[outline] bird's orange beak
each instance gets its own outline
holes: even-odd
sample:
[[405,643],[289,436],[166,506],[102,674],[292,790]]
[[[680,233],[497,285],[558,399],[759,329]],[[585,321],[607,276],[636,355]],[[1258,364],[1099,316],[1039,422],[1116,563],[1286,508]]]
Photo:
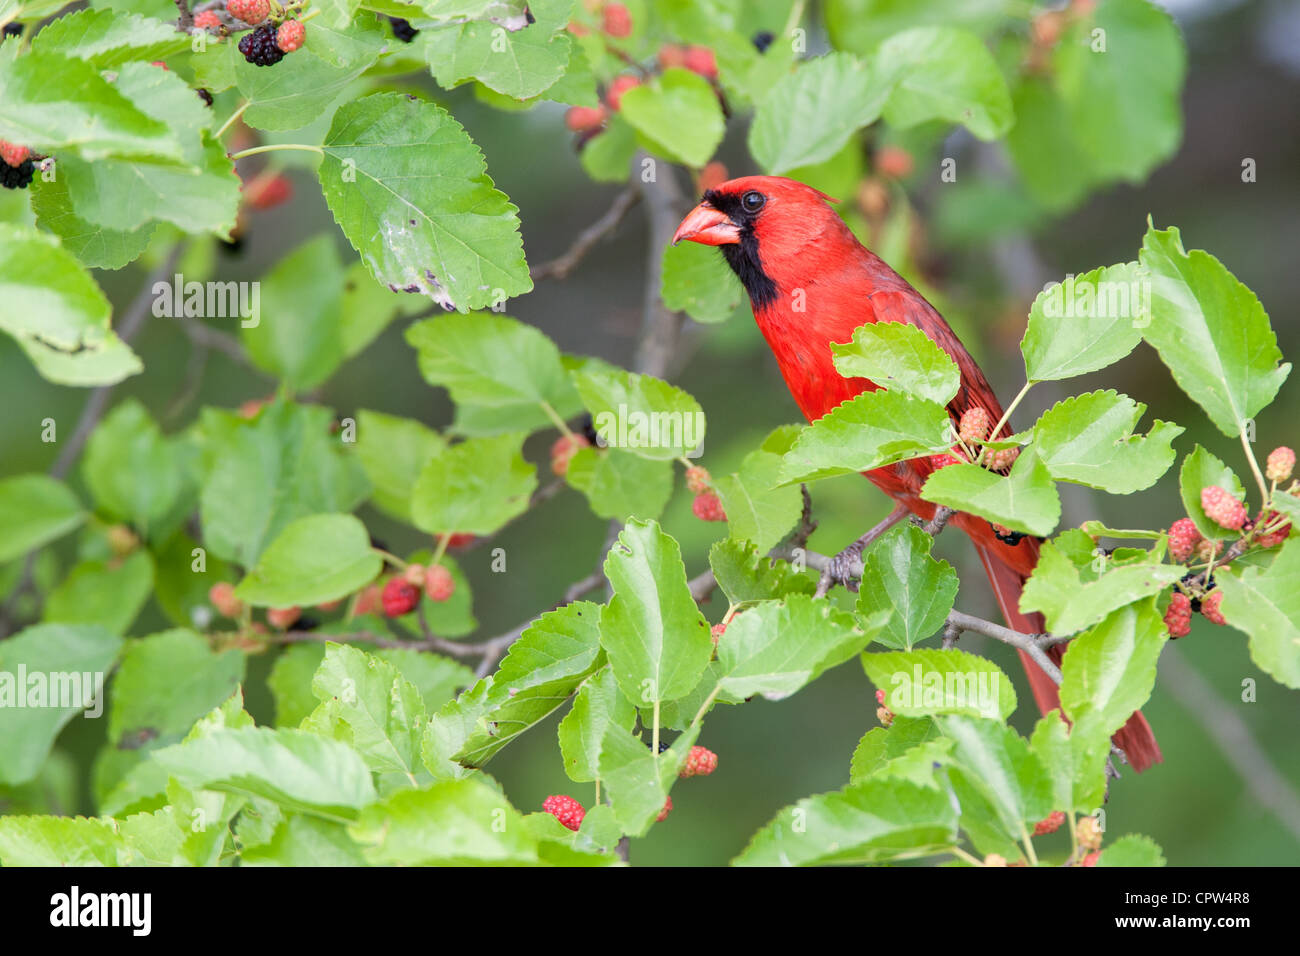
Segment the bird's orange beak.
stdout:
[[718,246],[740,242],[740,229],[726,214],[705,203],[701,203],[688,214],[679,226],[671,243],[675,245],[684,239],[707,245]]

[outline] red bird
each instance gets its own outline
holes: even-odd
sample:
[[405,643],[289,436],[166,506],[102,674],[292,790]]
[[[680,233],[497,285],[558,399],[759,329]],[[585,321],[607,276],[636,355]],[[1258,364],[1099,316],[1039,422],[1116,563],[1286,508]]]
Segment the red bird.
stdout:
[[[873,322],[905,322],[920,328],[953,358],[961,372],[961,387],[948,409],[956,421],[970,408],[982,407],[996,423],[1004,412],[982,371],[940,314],[917,290],[859,242],[842,219],[826,204],[836,200],[804,184],[783,177],[757,176],[733,179],[705,192],[701,203],[682,221],[674,238],[718,247],[747,290],[758,326],[772,350],[796,403],[811,422],[864,391],[878,388],[870,379],[842,377],[834,367],[830,343],[849,343],[856,327]],[[1018,536],[1000,537],[987,520],[959,512],[950,520],[973,540],[1008,626],[1023,634],[1044,632],[1043,616],[1019,611],[1020,594],[1038,559],[1039,539]],[[867,472],[866,477],[898,503],[893,514],[871,533],[878,533],[910,512],[929,521],[936,506],[920,498],[920,489],[935,466],[929,458],[918,458]],[[1113,738],[1138,772],[1163,758],[1145,717],[1138,711]],[[1020,652],[1037,703],[1043,714],[1059,706],[1058,687],[1024,652]],[[1059,663],[1063,645],[1056,645],[1049,652]]]

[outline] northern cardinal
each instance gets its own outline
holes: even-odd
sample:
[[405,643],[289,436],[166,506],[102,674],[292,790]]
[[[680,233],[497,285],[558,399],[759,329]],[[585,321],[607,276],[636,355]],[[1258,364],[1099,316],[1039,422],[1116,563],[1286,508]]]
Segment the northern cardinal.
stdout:
[[[802,183],[782,177],[756,176],[733,179],[703,193],[703,201],[686,216],[673,237],[718,247],[747,290],[757,324],[773,352],[796,403],[811,422],[876,384],[866,379],[841,377],[833,363],[830,343],[849,343],[856,327],[877,321],[903,322],[917,326],[950,355],[961,370],[961,387],[948,409],[956,421],[970,408],[982,407],[994,422],[1001,421],[1003,409],[981,370],[936,309],[919,292],[859,242],[841,218],[827,204],[831,197]],[[1044,632],[1042,615],[1021,613],[1018,600],[1039,556],[1039,541],[1031,537],[999,536],[987,520],[959,512],[950,521],[972,538],[1008,627],[1024,634]],[[923,483],[938,465],[929,458],[919,458],[867,472],[866,477],[898,503],[895,519],[909,511],[928,521],[936,507],[919,496]],[[1137,711],[1113,738],[1138,772],[1163,759],[1146,719]],[[1043,714],[1060,706],[1057,685],[1021,650],[1020,655],[1036,701]],[[1063,645],[1054,645],[1048,652],[1059,663]],[[1011,433],[1006,426],[997,438]]]

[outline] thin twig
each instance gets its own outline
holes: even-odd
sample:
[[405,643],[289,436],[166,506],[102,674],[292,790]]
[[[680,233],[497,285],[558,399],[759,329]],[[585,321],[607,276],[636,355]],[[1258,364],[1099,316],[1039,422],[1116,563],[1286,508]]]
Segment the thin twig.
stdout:
[[954,610],[947,616],[947,623],[964,631],[971,631],[1013,646],[1029,655],[1056,685],[1062,684],[1062,674],[1058,667],[1047,655],[1038,641],[1038,635],[1020,633],[1004,626]]
[[644,166],[645,154],[638,152],[633,162],[639,190],[646,207],[648,231],[648,246],[642,324],[635,365],[636,372],[662,378],[667,374],[677,346],[683,321],[682,314],[669,311],[664,305],[661,296],[662,265],[665,250],[670,244],[684,209],[684,197],[674,177],[673,166],[653,160],[655,166]]
[[946,506],[939,506],[936,510],[934,515],[930,521],[925,523],[921,527],[926,533],[932,536],[938,535],[944,528],[949,520],[955,514],[954,510]]
[[179,12],[179,17],[177,26],[180,31],[188,33],[194,27],[194,18],[188,4],[187,0],[173,0]]
[[546,278],[564,279],[599,242],[614,231],[629,211],[641,199],[641,194],[629,186],[620,192],[609,209],[595,222],[581,232],[567,251],[559,257],[530,269],[530,275],[535,280]]

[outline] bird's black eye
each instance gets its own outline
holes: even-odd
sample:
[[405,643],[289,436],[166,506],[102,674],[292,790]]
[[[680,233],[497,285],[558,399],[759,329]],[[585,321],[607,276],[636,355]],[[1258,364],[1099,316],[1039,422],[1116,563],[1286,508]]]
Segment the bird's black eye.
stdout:
[[766,197],[762,194],[756,191],[747,191],[741,198],[742,209],[749,213],[755,213],[763,207],[766,201]]

